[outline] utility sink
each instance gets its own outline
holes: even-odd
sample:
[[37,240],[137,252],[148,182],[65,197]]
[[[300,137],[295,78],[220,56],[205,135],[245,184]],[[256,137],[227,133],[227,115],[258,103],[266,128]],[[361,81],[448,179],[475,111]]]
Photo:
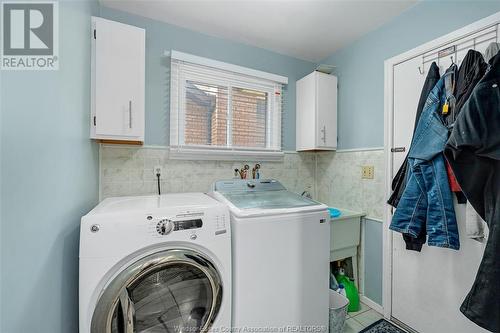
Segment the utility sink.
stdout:
[[357,248],[360,243],[360,239],[361,219],[365,214],[360,212],[356,212],[344,209],[339,209],[341,213],[340,217],[331,218],[331,231],[330,252],[330,261],[334,261],[344,259],[350,257],[357,256]]

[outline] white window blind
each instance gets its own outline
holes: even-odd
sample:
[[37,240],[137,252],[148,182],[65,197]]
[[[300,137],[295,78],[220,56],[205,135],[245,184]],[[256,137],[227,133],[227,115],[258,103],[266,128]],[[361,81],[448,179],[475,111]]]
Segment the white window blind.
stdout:
[[200,155],[232,154],[230,156],[253,154],[257,157],[273,156],[273,153],[281,153],[282,93],[282,83],[267,79],[189,62],[172,57],[171,61],[170,126],[170,144],[171,152],[191,154],[195,152]]

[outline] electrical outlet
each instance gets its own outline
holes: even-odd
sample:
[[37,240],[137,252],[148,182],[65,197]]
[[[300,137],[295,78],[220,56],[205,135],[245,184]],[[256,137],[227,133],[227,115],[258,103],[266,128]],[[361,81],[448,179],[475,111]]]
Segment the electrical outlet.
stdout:
[[157,177],[157,174],[160,174],[160,177],[163,173],[163,169],[161,165],[158,165],[153,168],[153,170],[154,176]]
[[374,179],[374,166],[362,166],[362,179]]

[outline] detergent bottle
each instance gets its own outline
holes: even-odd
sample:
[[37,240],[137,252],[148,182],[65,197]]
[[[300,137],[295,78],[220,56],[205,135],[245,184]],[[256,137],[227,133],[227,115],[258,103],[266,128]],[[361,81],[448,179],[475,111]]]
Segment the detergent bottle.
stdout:
[[338,283],[334,275],[332,274],[334,273],[330,273],[330,289],[335,290],[337,290],[339,287]]
[[343,284],[339,284],[338,287],[337,292],[345,297],[347,297],[347,295],[344,287]]
[[345,289],[346,296],[349,300],[348,312],[352,312],[359,311],[360,308],[359,295],[358,291],[354,283],[350,278],[345,275],[345,271],[343,268],[339,268],[339,273],[335,276],[338,283],[343,285]]

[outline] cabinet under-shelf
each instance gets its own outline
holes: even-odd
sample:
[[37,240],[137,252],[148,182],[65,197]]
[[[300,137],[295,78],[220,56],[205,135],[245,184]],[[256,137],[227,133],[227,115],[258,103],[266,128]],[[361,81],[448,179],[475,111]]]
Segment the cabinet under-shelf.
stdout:
[[101,139],[95,139],[96,142],[103,144],[108,144],[127,145],[141,146],[144,144],[143,141],[139,141],[123,140],[102,139]]

